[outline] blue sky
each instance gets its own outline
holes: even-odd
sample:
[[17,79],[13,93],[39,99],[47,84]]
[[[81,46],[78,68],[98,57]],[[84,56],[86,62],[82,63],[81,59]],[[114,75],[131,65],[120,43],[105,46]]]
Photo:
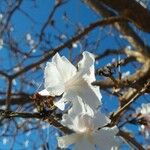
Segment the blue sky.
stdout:
[[[54,0],[37,0],[36,7],[33,4],[35,3],[31,0],[25,0],[21,6],[21,10],[16,12],[12,18],[11,24],[15,30],[10,33],[12,36],[18,42],[23,52],[28,52],[30,47],[25,42],[26,33],[30,33],[35,42],[37,42],[37,36],[40,30],[43,23],[47,18],[54,5]],[[56,40],[55,36],[61,33],[69,38],[73,36],[77,31],[77,25],[83,28],[101,17],[92,11],[85,5],[79,0],[69,0],[69,3],[63,6],[57,10],[53,18],[56,24],[55,27],[50,26],[46,30],[48,36],[49,34],[49,41],[54,49],[59,43],[60,45],[60,41]],[[9,150],[12,145],[14,150],[31,150],[35,145],[35,149],[42,150],[40,147],[44,140],[48,142],[51,150],[56,149],[56,138],[59,134],[55,129],[50,127],[45,123],[40,122],[40,130],[38,131],[30,124],[26,125],[28,129],[32,129],[31,131],[27,131],[26,134],[22,134],[21,129],[16,137],[16,141],[13,147],[13,142],[9,135],[5,137],[1,137],[0,142],[0,150]],[[102,31],[99,27],[90,33],[90,37],[86,42],[92,41],[96,38],[100,40],[100,44],[97,49],[93,51],[89,46],[88,49],[83,49],[80,45],[85,44],[85,41],[79,41],[77,48],[72,48],[72,57],[77,56],[80,52],[85,50],[94,52],[97,54],[103,53],[107,49],[113,49],[122,48],[129,45],[125,39],[121,38],[121,35],[111,27],[107,27]],[[4,59],[3,64],[0,64],[0,70],[7,69],[10,74],[15,70],[10,70],[13,66],[17,67],[16,64],[24,58],[19,58],[15,61],[14,58],[10,58],[9,48],[4,45],[3,49],[0,50],[1,55],[0,59]],[[43,72],[40,70],[38,73],[33,71],[27,72],[26,75],[28,80],[32,80],[34,76],[34,83],[36,84],[36,88],[34,87],[30,87],[23,89],[24,92],[28,92],[32,94],[38,91],[43,87]],[[116,109],[118,105],[117,99],[113,96],[107,96],[105,92],[102,91],[103,97],[103,106],[102,110],[108,114],[112,111]],[[97,68],[103,66],[112,61],[111,56],[106,58],[95,63]],[[26,66],[40,59],[37,57],[26,61],[21,65]],[[16,84],[12,86],[14,86],[14,90],[19,91],[21,86],[19,79],[16,79]],[[146,42],[150,39],[148,34],[145,34],[140,31],[139,34]],[[135,67],[128,66],[120,69],[123,71],[128,71],[133,72]],[[59,53],[69,58],[69,51],[70,50],[66,49]],[[35,53],[32,54],[33,56],[37,56],[42,54],[45,53],[38,48]],[[15,122],[12,122],[9,128],[10,132],[14,132],[14,128]],[[4,86],[0,88],[1,89],[6,88],[4,79],[0,79],[0,84]],[[138,128],[128,125],[128,129],[131,129],[137,132]],[[65,12],[70,20],[64,22],[64,16]],[[0,13],[3,13],[5,6],[1,4],[0,9]],[[6,127],[4,125],[0,128],[0,132],[4,132]],[[23,12],[27,12],[30,18],[26,16]],[[45,49],[50,47],[44,43]],[[142,102],[146,102],[144,98],[139,100]],[[17,122],[22,121],[22,119],[16,119]],[[125,147],[121,149],[127,150],[129,148]],[[135,107],[140,104],[135,103]],[[32,123],[37,120],[31,120]],[[142,140],[140,137],[137,139]],[[109,30],[110,34],[107,34]],[[114,57],[117,59],[119,57]],[[43,64],[44,69],[45,64]],[[30,76],[31,72],[33,74]],[[98,31],[101,30],[101,32]],[[34,143],[34,145],[31,144]]]

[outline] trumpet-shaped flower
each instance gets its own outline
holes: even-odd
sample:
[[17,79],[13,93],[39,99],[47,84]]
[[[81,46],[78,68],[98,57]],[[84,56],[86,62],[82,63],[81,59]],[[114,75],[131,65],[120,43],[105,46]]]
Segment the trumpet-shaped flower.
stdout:
[[101,95],[98,87],[95,87],[90,84],[95,80],[95,76],[94,63],[95,62],[94,55],[86,51],[84,53],[83,51],[83,56],[82,60],[78,63],[78,69],[73,65],[71,63],[66,57],[62,57],[57,53],[52,59],[52,61],[47,63],[45,70],[45,89],[40,92],[39,93],[39,94],[44,95],[58,96],[62,95],[62,98],[58,101],[54,103],[56,106],[62,110],[64,110],[66,102],[71,101],[71,102],[76,99],[77,99],[77,96],[80,96],[86,104],[90,105],[91,109],[96,109],[100,105]]
[[74,144],[75,148],[75,150],[94,150],[97,148],[99,148],[101,150],[110,150],[119,146],[115,139],[115,136],[117,133],[118,132],[117,127],[109,128],[104,126],[110,122],[109,118],[102,114],[97,112],[96,113],[87,105],[83,103],[81,98],[78,97],[78,100],[74,102],[73,106],[68,112],[68,114],[65,114],[64,113],[63,118],[61,123],[65,126],[76,132],[69,135],[61,136],[63,137],[58,137],[58,146],[62,148],[65,148],[72,144]]

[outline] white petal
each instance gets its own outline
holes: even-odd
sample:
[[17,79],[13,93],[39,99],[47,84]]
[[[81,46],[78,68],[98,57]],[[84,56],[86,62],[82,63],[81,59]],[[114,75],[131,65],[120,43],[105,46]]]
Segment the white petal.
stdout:
[[57,52],[53,58],[52,57],[52,62],[55,63],[58,70],[60,74],[64,81],[64,82],[68,81],[71,77],[75,75],[77,70],[76,70],[75,66],[71,64],[69,60],[65,57],[63,56],[64,57],[60,57],[60,56]]
[[100,105],[100,100],[98,96],[97,98],[97,96],[91,87],[86,81],[82,81],[80,84],[80,86],[76,86],[74,90],[75,92],[76,90],[77,95],[82,98],[83,102],[90,106],[93,110],[97,109]]
[[83,58],[78,64],[79,71],[78,74],[78,78],[82,78],[81,77],[88,82],[89,85],[97,97],[98,97],[99,101],[101,101],[102,95],[101,95],[99,87],[95,86],[93,86],[90,84],[96,80],[95,75],[95,69],[94,65],[95,59],[93,54],[86,51],[84,52],[83,53]]
[[60,100],[56,102],[55,100],[54,104],[55,106],[62,110],[66,109],[65,108],[65,104],[68,102],[73,101],[71,100],[76,100],[77,98],[77,94],[73,91],[70,90],[66,92],[65,91],[61,99]]
[[61,100],[70,102],[71,101],[72,102],[77,100],[78,99],[78,95],[77,95],[76,91],[69,89],[70,90],[65,91],[62,98],[61,99]]
[[50,95],[48,91],[45,89],[37,93],[43,96],[49,96]]
[[102,127],[108,124],[108,122],[109,124],[111,120],[105,115],[100,112],[97,112],[94,117],[93,121],[95,128],[96,129],[100,127]]
[[83,56],[82,60],[78,63],[78,67],[80,74],[84,75],[85,74],[90,74],[90,68],[94,66],[94,60],[95,62],[94,55],[93,54],[86,51],[85,50],[82,54]]
[[[74,95],[74,101],[72,101],[72,106],[68,112],[69,116],[73,119],[75,119],[75,117],[83,112],[83,103],[81,99],[81,98],[76,95]],[[64,96],[67,100],[68,95],[68,94]],[[74,94],[76,94],[75,92]]]
[[63,114],[63,116],[61,122],[62,125],[68,127],[70,129],[74,130],[74,126],[72,117],[71,116],[67,114]]
[[75,148],[73,149],[78,150],[95,150],[95,145],[93,145],[87,138],[83,138],[79,140],[78,141],[75,145]]
[[61,123],[65,126],[66,126],[71,129],[75,131],[78,131],[79,118],[80,116],[85,114],[91,117],[95,116],[94,115],[94,112],[88,105],[84,104],[81,98],[79,97],[77,97],[77,99],[73,101],[73,105],[71,109],[68,112],[68,114],[65,114],[63,115]]
[[100,92],[100,90],[98,86],[92,86],[90,82],[90,87],[93,91],[99,100],[100,105],[99,103],[100,106],[101,104],[101,102],[102,96]]
[[81,97],[77,96],[76,100],[75,100],[72,102],[73,104],[72,108],[68,111],[68,114],[72,116],[74,118],[78,115],[82,114],[86,114],[92,117],[94,116],[94,112],[90,107],[90,106],[85,103],[84,102]]
[[74,144],[79,140],[79,135],[75,133],[72,134],[68,135],[67,135],[60,137],[57,138],[58,142],[58,146],[61,148],[67,148],[69,145]]
[[65,91],[62,97],[59,101],[56,102],[55,100],[54,105],[58,107],[59,109],[64,110],[62,107],[65,106],[66,103],[68,102],[72,102],[73,106],[74,107],[76,108],[69,110],[70,111],[75,110],[74,115],[75,113],[75,116],[80,113],[82,112],[77,110],[80,110],[78,109],[82,110],[81,106],[78,105],[80,105],[78,100],[79,98],[76,92],[77,91],[72,90],[68,90],[66,93]]
[[86,81],[82,80],[82,82],[81,80],[79,85],[79,83],[75,85],[66,91],[66,94],[63,95],[63,99],[66,99],[62,101],[67,101],[67,100],[72,102],[77,100],[79,96],[85,104],[90,106],[93,110],[97,109],[100,105],[101,104],[99,99],[91,87]]
[[95,133],[93,137],[94,137],[93,140],[94,138],[94,143],[100,148],[98,149],[105,150],[110,150],[111,148],[116,146],[117,147],[119,146],[116,139],[116,136],[115,136],[117,132],[116,133],[117,129],[115,128],[102,128],[102,129]]
[[52,96],[61,95],[64,91],[64,82],[60,74],[57,69],[56,65],[50,62],[48,62],[45,69],[45,86],[46,90],[50,93],[48,94]]
[[73,124],[76,122],[74,122],[76,117],[80,115],[82,113],[83,109],[83,107],[81,103],[81,100],[78,96],[73,102],[73,106],[69,109],[68,114],[65,114],[63,115],[61,123],[65,126],[66,126],[71,129],[73,130],[77,130],[74,128],[77,127]]
[[63,111],[64,109],[65,111],[65,102],[62,100],[58,100],[60,101],[54,101],[54,105],[58,108]]

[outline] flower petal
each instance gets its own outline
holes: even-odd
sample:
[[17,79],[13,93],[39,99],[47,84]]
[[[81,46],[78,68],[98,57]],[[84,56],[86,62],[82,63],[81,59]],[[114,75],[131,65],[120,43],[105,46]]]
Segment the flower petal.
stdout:
[[82,54],[83,56],[82,60],[78,63],[78,67],[80,74],[84,75],[85,74],[90,74],[90,68],[93,67],[94,67],[94,60],[95,62],[94,55],[93,54],[86,51],[85,50]]
[[93,111],[88,105],[84,104],[81,98],[79,97],[77,97],[77,99],[73,101],[73,105],[69,111],[68,110],[68,114],[65,114],[63,115],[61,123],[65,126],[66,126],[71,129],[75,131],[78,131],[78,117],[79,119],[80,115],[84,115],[85,114],[91,117],[95,116],[94,115],[94,112]]
[[54,105],[60,109],[63,110],[65,109],[65,104],[70,101],[78,99],[77,98],[77,96],[75,92],[70,90],[66,92],[65,91],[61,99],[59,100],[54,102]]
[[55,101],[53,102],[56,107],[63,111],[64,109],[65,111],[65,101],[61,100],[57,100],[59,101]]
[[81,99],[75,95],[76,97],[76,98],[73,102],[73,106],[68,110],[68,114],[64,114],[62,117],[62,119],[61,123],[65,126],[66,126],[71,129],[76,130],[75,128],[76,126],[75,127],[74,122],[76,119],[75,118],[82,113],[83,109],[83,107],[81,103]]
[[109,150],[113,147],[117,147],[119,146],[117,142],[116,138],[115,134],[116,135],[118,130],[117,129],[116,127],[112,128],[103,128],[101,129],[93,135],[93,140],[95,144],[100,148],[98,149],[105,150]]
[[86,81],[87,81],[89,85],[97,97],[98,97],[99,101],[101,101],[102,95],[101,95],[99,87],[95,86],[93,86],[90,84],[96,80],[95,75],[95,69],[94,65],[95,59],[93,54],[86,51],[83,52],[83,57],[81,61],[78,64],[79,71],[78,74],[78,78],[82,78],[81,77]]
[[53,96],[57,96],[56,95],[58,96],[61,95],[64,91],[64,82],[60,74],[57,69],[56,65],[50,62],[48,62],[45,69],[45,87],[46,89],[49,93],[49,95]]
[[67,126],[69,129],[73,129],[74,128],[73,121],[72,117],[71,116],[67,114],[63,114],[62,118],[61,123],[63,126]]
[[97,109],[100,105],[100,101],[98,96],[97,98],[97,96],[91,87],[87,82],[83,80],[80,84],[80,86],[76,86],[74,89],[75,92],[76,90],[77,95],[82,98],[83,102],[90,106],[93,110]]
[[75,145],[75,148],[73,149],[78,150],[95,150],[95,145],[93,145],[87,138],[83,138],[79,140],[78,141]]
[[45,89],[37,93],[43,96],[49,96],[50,95],[48,91]]
[[60,137],[57,138],[58,142],[58,146],[61,148],[67,148],[69,145],[74,144],[79,140],[79,135],[75,133],[72,134],[68,135],[67,135]]
[[99,99],[91,87],[86,81],[82,80],[81,79],[80,83],[77,84],[72,87],[65,92],[67,93],[63,95],[63,99],[65,99],[72,102],[77,100],[79,95],[79,97],[80,97],[85,104],[90,106],[91,108],[91,109],[95,110],[96,109],[100,106],[100,101]]
[[109,124],[111,120],[105,115],[100,112],[97,112],[94,117],[93,121],[95,129],[100,128],[98,127],[102,127],[108,124],[108,122]]
[[64,82],[68,81],[71,77],[75,75],[77,70],[75,66],[71,64],[69,60],[65,57],[63,56],[64,57],[60,57],[60,56],[57,52],[53,58],[52,57],[52,62],[55,63],[56,66],[60,74],[63,79]]
[[[83,102],[81,98],[76,95],[76,94],[75,92],[73,96],[74,96],[74,99],[76,100],[72,101],[72,106],[69,110],[68,112],[69,116],[73,119],[75,119],[76,116],[82,113],[83,109],[83,103],[82,105]],[[64,97],[66,100],[68,96],[70,98],[68,94],[70,93],[68,92]],[[72,93],[73,94],[73,91]]]

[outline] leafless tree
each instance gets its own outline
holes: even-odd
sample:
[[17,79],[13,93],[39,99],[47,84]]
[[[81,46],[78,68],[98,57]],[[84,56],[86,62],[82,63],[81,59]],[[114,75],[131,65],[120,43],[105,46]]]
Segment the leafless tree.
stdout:
[[[141,150],[148,149],[150,140],[145,137],[144,133],[137,129],[142,125],[146,125],[150,124],[137,116],[136,111],[137,107],[141,107],[142,103],[150,103],[149,95],[150,83],[150,48],[149,43],[150,21],[149,0],[145,1],[135,0],[79,0],[75,1],[71,0],[48,0],[44,1],[40,0],[1,0],[0,3],[0,109],[0,150],[7,149],[27,149],[38,149],[43,150],[58,149],[56,143],[56,135],[67,134],[71,132],[68,128],[62,126],[60,122],[62,115],[53,104],[55,97],[44,97],[37,94],[43,87],[44,83],[43,75],[45,64],[48,61],[58,52],[65,55],[69,58],[72,63],[76,65],[83,51],[87,50],[95,54],[96,58],[96,72],[97,80],[91,84],[100,87],[103,97],[103,110],[110,116],[111,122],[108,126],[118,125],[119,131],[118,135],[124,138],[130,147]],[[132,130],[133,125],[137,130]],[[121,147],[128,145],[126,143]],[[142,141],[138,140],[142,138]]]

